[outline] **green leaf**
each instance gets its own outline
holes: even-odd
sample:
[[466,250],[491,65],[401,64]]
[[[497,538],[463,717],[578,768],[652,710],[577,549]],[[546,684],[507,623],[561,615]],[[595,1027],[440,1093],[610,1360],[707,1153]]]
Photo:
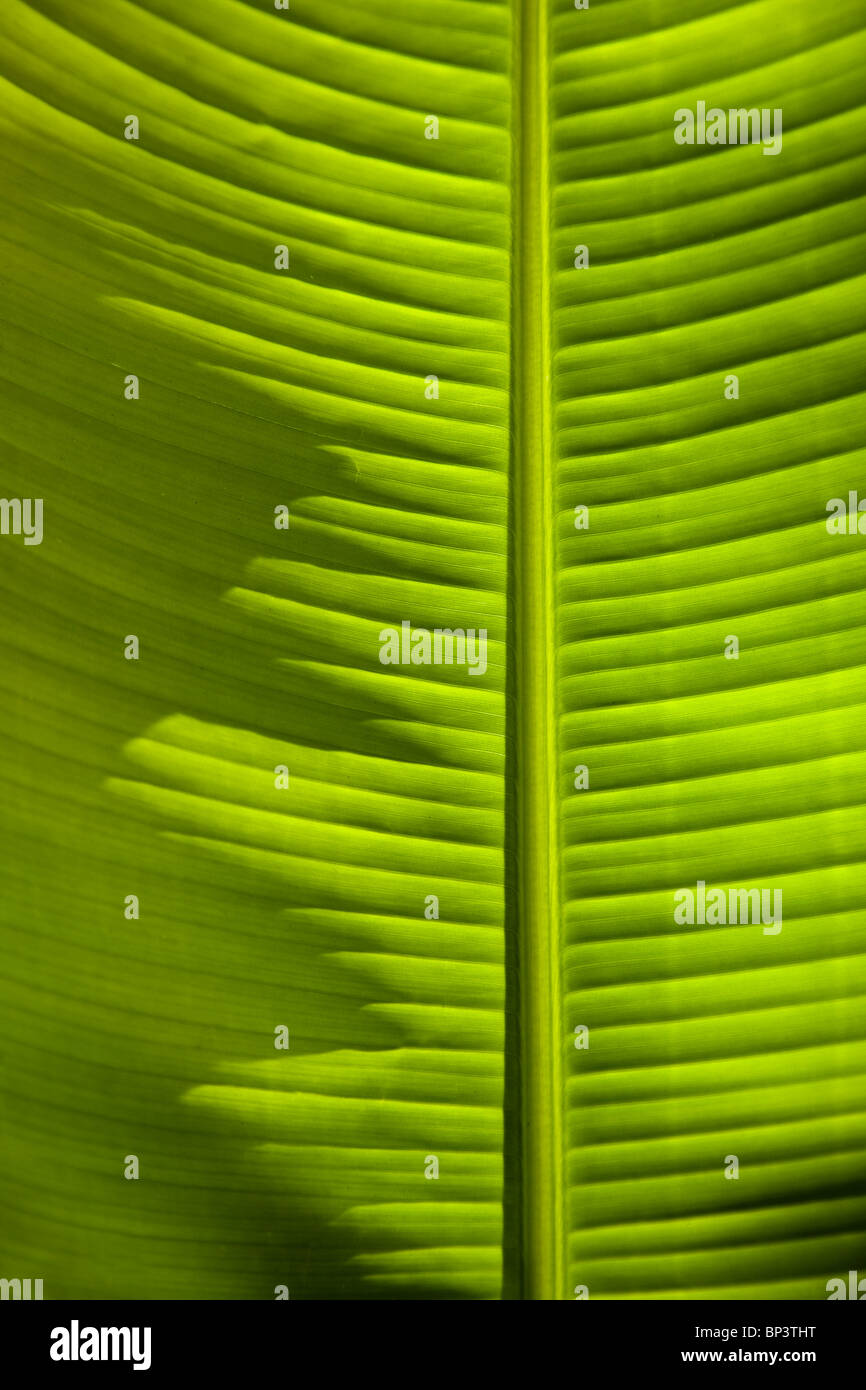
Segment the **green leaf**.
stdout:
[[[510,0],[293,2],[8,0],[2,14],[3,497],[44,500],[42,543],[1,534],[3,811],[0,1277],[43,1278],[46,1298],[538,1299],[827,1298],[826,1280],[866,1266],[864,966],[864,538],[827,531],[827,501],[865,490],[863,11],[857,2],[653,0]],[[784,111],[783,149],[676,144],[674,113],[698,104]],[[675,920],[676,893],[698,887],[782,892],[782,929]],[[383,631],[484,630],[464,662],[382,664]]]

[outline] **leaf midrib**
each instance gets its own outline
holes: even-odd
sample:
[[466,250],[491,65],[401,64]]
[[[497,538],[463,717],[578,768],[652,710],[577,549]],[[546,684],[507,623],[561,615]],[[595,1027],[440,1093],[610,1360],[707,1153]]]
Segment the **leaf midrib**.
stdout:
[[548,38],[545,0],[516,0],[514,28],[511,398],[512,402],[510,624],[514,669],[508,688],[510,759],[513,793],[509,800],[511,833],[508,960],[519,973],[507,1003],[510,1077],[520,1096],[506,1120],[506,1179],[517,1183],[514,1239],[519,1255],[513,1281],[517,1298],[551,1300],[564,1298],[565,1226],[564,1222],[560,995],[555,654],[553,457],[551,448],[548,153]]

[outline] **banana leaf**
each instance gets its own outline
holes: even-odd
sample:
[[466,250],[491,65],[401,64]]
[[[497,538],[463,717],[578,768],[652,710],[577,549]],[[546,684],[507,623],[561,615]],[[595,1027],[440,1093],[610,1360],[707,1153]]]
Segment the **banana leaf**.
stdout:
[[[857,492],[866,490],[864,435],[866,28],[861,0],[590,0],[364,0],[207,0],[7,0],[0,12],[0,178],[2,182],[2,768],[0,1276],[42,1278],[46,1299],[826,1299],[828,1280],[866,1265],[866,916],[864,547]],[[779,112],[779,149],[762,140],[679,143],[678,112]]]

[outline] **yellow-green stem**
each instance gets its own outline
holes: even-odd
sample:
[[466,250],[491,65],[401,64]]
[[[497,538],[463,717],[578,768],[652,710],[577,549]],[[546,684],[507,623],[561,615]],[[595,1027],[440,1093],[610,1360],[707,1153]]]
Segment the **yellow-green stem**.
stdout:
[[550,436],[550,318],[548,302],[548,53],[546,0],[517,0],[515,21],[514,206],[512,256],[513,535],[513,682],[516,791],[514,800],[517,895],[516,934],[520,976],[517,1013],[520,1096],[520,1293],[523,1298],[548,1300],[565,1298],[565,1224],[563,1200],[562,1061],[559,955],[558,834],[556,807],[557,770],[555,704],[554,504]]

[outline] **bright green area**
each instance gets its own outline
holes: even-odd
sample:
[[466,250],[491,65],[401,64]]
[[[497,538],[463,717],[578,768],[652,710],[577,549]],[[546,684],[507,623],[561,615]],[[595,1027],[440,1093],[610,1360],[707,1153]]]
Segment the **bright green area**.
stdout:
[[[570,1285],[587,1284],[591,1297],[823,1299],[829,1277],[866,1265],[864,1030],[864,703],[863,538],[828,535],[826,501],[866,487],[864,430],[864,15],[860,3],[593,3],[584,33],[564,7],[553,18],[553,299],[557,474],[564,1032],[589,1027],[589,1050],[566,1045]],[[675,145],[673,113],[703,101],[710,107],[783,109],[782,153],[764,156],[760,147]],[[781,889],[783,930],[765,936],[760,925],[679,926],[673,920],[673,893],[703,880],[710,886]],[[590,791],[572,790],[577,764],[589,766]],[[590,270],[573,269],[575,245],[590,246]],[[574,530],[574,506],[589,507],[589,530]],[[739,400],[724,398],[728,374],[739,376]],[[723,656],[728,636],[739,637],[739,659]],[[739,1158],[739,1178],[723,1177],[729,1155]]]

